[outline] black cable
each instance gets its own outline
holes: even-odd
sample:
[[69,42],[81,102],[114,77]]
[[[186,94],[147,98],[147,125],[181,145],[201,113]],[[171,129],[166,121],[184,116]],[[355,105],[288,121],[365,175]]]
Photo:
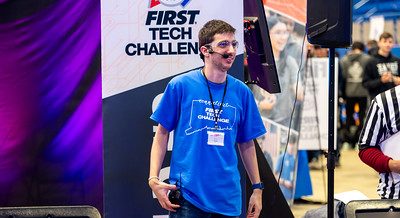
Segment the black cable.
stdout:
[[[304,55],[304,47],[306,35],[306,31],[305,30],[303,37],[303,39],[301,51],[301,57],[297,74],[296,85],[295,94],[295,98],[294,100],[292,109],[289,122],[289,126],[287,137],[287,139],[284,151],[281,162],[280,170],[278,178],[278,184],[279,184],[281,176],[283,169],[284,160],[287,152],[287,149],[289,142],[291,130],[291,126],[293,118],[294,113],[296,108],[297,100],[298,88],[299,82],[299,78],[300,72],[302,68],[303,59]],[[296,144],[298,141],[297,139],[297,141]]]

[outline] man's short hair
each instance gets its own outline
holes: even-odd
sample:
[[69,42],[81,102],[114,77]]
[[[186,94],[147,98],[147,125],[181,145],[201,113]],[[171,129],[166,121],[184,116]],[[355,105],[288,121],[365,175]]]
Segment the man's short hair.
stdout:
[[[229,24],[224,21],[220,20],[210,20],[201,28],[198,34],[199,42],[199,48],[200,48],[205,45],[209,44],[214,41],[214,36],[217,34],[231,33],[235,34],[236,29]],[[200,51],[200,56],[203,61],[204,61],[204,56]]]
[[368,40],[367,45],[370,47],[378,47],[378,44],[376,40],[372,39],[370,40]]
[[352,50],[356,50],[357,49],[363,51],[365,50],[365,46],[362,42],[358,41],[354,41],[351,47]]
[[387,39],[392,38],[393,39],[392,33],[391,35],[389,32],[384,32],[380,35],[379,40],[380,41],[382,39]]

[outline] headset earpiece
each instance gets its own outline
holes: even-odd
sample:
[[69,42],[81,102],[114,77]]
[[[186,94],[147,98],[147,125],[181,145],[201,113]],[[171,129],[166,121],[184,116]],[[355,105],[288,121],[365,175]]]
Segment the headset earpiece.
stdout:
[[205,45],[205,49],[206,48],[208,53],[211,54],[215,54],[213,53],[218,54],[223,58],[226,59],[230,57],[230,55],[225,53],[224,54],[217,52],[213,51],[212,47],[209,45]]

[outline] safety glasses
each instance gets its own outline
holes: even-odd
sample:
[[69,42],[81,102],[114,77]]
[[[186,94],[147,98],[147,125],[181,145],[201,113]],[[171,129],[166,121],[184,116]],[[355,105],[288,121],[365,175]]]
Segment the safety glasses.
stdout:
[[231,46],[235,49],[237,49],[239,45],[239,42],[235,40],[231,41],[225,40],[218,42],[216,44],[217,47],[221,48],[225,49],[223,48],[229,48],[227,47]]

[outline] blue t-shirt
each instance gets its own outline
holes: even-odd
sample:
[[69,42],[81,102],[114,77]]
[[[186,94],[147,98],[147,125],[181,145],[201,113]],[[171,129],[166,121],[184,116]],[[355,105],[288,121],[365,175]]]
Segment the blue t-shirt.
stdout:
[[[187,73],[177,76],[170,81],[156,110],[150,118],[159,123],[169,131],[174,131],[174,138],[170,169],[170,181],[173,185],[177,181],[181,181],[180,185],[185,199],[197,207],[207,212],[218,213],[230,216],[237,216],[241,214],[241,198],[240,175],[237,167],[238,160],[235,148],[236,142],[241,143],[257,138],[266,132],[251,91],[244,83],[228,75],[226,93],[218,120],[218,130],[214,129],[214,111],[212,107],[206,80],[199,68]],[[215,109],[217,114],[220,107],[226,83],[220,84],[209,82]],[[223,145],[210,145],[209,140],[214,131],[223,135]]]

